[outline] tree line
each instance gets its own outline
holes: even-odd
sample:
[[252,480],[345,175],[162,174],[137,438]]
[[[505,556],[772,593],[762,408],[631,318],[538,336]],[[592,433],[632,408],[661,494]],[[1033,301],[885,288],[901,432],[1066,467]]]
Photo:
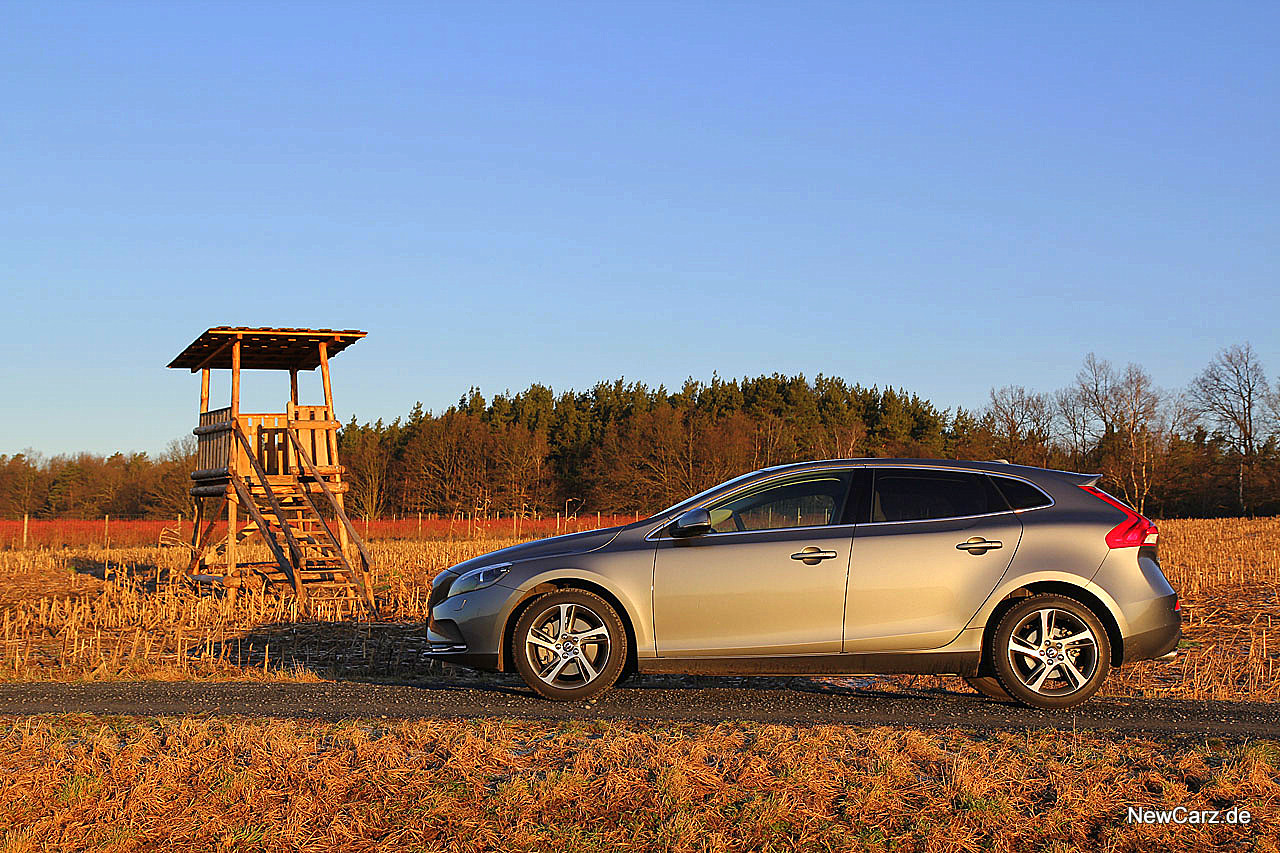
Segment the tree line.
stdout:
[[[1116,366],[1090,353],[1069,386],[1045,393],[1014,385],[994,388],[979,407],[944,410],[908,391],[851,384],[838,377],[769,375],[733,380],[687,381],[677,390],[614,379],[584,391],[555,392],[542,384],[487,399],[475,388],[438,415],[415,408],[391,423],[350,421],[339,433],[340,458],[348,470],[348,507],[357,516],[424,513],[488,515],[655,511],[727,478],[763,467],[812,458],[891,457],[986,459],[1102,473],[1104,486],[1142,511],[1160,517],[1280,514],[1280,388],[1274,391],[1251,345],[1224,348],[1185,389],[1161,389],[1140,365]],[[143,454],[41,458],[28,454],[0,458],[0,512],[10,515],[99,517],[103,514],[172,517],[191,505],[185,494],[195,444],[183,439],[157,459]]]

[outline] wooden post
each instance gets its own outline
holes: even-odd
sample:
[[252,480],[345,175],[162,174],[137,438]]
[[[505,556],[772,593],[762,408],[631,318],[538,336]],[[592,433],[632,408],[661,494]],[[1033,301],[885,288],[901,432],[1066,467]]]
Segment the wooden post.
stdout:
[[327,343],[321,341],[318,345],[323,387],[326,407],[330,409],[330,417],[333,418],[333,400],[328,360],[327,355]]
[[[292,441],[285,440],[285,463],[287,472],[296,476],[298,471],[295,448]],[[293,430],[292,425],[297,418],[296,383],[293,390],[293,399],[286,406],[286,429]],[[295,376],[297,371],[291,371]]]
[[[232,368],[230,406],[230,419],[238,428],[238,422],[240,394],[241,340],[239,335],[232,346]],[[230,456],[229,463],[229,474],[233,477],[238,476],[239,466],[238,462],[241,449],[236,441],[232,440],[229,444]]]
[[193,533],[191,538],[192,558],[191,562],[188,566],[187,575],[194,574],[198,566],[203,560],[203,550],[200,531],[200,526],[203,521],[205,513],[205,500],[201,498],[196,500],[196,510],[193,520]]
[[241,339],[238,335],[232,349],[231,404],[231,415],[233,419],[239,415],[240,389],[241,351]]
[[206,367],[202,369],[201,384],[200,409],[201,414],[209,412],[210,379],[211,369]]
[[29,514],[24,512],[23,521],[22,544],[22,549],[26,551],[28,544],[28,532]]
[[109,513],[104,516],[104,548],[109,548]]
[[237,573],[237,563],[236,546],[238,521],[237,514],[238,506],[235,498],[229,498],[227,502],[227,517],[228,521],[226,550],[225,554],[227,563],[224,576],[231,577]]
[[[320,341],[318,345],[318,350],[327,417],[331,421],[337,420],[334,408],[326,341]],[[339,465],[336,443],[336,430],[327,428],[324,432],[328,447],[329,464],[335,467]],[[350,563],[350,554],[348,537],[345,525],[337,525],[341,549]],[[335,496],[339,507],[345,511],[344,493],[338,489]],[[334,474],[334,483],[341,483],[341,474]],[[368,537],[368,519],[366,515],[366,540]]]
[[299,404],[298,377],[298,372],[296,368],[292,368],[290,372],[291,400],[293,405],[296,406]]

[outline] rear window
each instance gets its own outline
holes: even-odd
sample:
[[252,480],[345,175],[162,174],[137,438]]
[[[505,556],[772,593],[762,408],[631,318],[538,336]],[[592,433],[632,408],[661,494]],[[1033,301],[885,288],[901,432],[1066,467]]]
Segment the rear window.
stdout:
[[1006,477],[992,476],[993,480],[1012,508],[1016,510],[1030,509],[1052,505],[1052,500],[1043,492],[1027,482]]
[[871,522],[915,521],[969,516],[1008,511],[1009,507],[1002,496],[985,475],[975,473],[904,469],[878,469],[875,474],[871,511]]

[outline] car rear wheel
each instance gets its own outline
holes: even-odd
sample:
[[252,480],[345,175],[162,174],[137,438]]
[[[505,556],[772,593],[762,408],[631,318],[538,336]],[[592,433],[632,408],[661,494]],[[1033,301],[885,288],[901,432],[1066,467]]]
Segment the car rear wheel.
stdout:
[[1062,595],[1041,594],[1027,597],[1005,612],[992,635],[988,652],[999,683],[1010,696],[1021,703],[1048,710],[1066,709],[1084,702],[1097,692],[1109,672],[1110,648],[1108,635],[1097,615],[1083,603]]
[[567,701],[592,698],[610,688],[618,680],[627,658],[627,634],[624,624],[614,608],[601,597],[583,590],[564,590],[546,594],[533,601],[518,619],[513,636],[513,654],[517,670],[528,685],[541,696],[552,700]]

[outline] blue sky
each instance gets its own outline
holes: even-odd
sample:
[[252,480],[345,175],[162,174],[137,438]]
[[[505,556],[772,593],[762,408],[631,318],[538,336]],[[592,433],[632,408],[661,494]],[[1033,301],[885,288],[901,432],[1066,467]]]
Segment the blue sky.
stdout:
[[[339,417],[395,418],[417,402],[439,411],[476,384],[488,395],[542,381],[560,391],[619,376],[652,384],[773,372],[840,375],[856,383],[903,386],[947,406],[980,407],[990,387],[1015,383],[1046,391],[1070,382],[1085,353],[1143,364],[1163,386],[1182,386],[1224,345],[1251,340],[1273,377],[1280,373],[1280,167],[1280,7],[1273,4],[960,3],[486,4],[48,4],[0,9],[0,281],[9,318],[0,346],[0,451],[159,450],[194,424],[199,381],[163,365],[206,326],[224,324],[365,328],[370,336],[333,362]],[[279,409],[288,383],[267,374],[246,379],[245,408]]]

